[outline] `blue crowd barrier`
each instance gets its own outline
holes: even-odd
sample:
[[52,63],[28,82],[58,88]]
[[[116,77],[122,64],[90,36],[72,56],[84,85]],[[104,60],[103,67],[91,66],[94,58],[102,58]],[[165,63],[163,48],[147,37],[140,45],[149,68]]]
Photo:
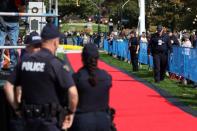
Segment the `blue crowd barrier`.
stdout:
[[197,49],[191,48],[175,47],[173,47],[173,52],[170,57],[169,66],[169,71],[173,73],[175,73],[186,78],[191,80],[197,82]]
[[[189,79],[193,81],[197,82],[197,49],[192,48],[174,47],[173,48],[173,52],[169,57],[169,72],[171,72]],[[114,40],[112,44],[109,44],[107,40],[105,38],[104,43],[104,50],[109,53],[111,53],[114,55],[121,57],[125,59],[130,60],[130,52],[128,48],[128,40]],[[147,52],[148,45],[145,43],[140,43],[139,59],[138,57],[139,63],[140,63],[146,64],[153,68],[153,58],[150,54],[149,56]]]
[[107,39],[104,39],[103,43],[103,47],[104,51],[109,52],[108,47],[109,44],[108,43]]
[[[107,52],[120,57],[125,59],[130,60],[130,52],[128,48],[129,48],[128,45],[128,40],[113,40],[113,42],[111,45],[105,38],[104,43],[104,50]],[[147,51],[147,47],[148,49],[147,43],[142,43],[140,44],[139,61],[140,63],[147,64],[152,67],[153,67],[153,63],[152,56],[148,56]]]

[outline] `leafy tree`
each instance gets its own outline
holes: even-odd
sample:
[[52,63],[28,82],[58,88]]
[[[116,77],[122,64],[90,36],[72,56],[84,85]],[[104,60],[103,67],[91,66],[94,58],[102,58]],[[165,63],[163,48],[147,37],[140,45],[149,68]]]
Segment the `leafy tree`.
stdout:
[[146,10],[147,14],[147,24],[149,25],[153,25],[162,24],[172,29],[172,30],[189,29],[193,29],[192,22],[195,16],[195,13],[193,12],[196,12],[197,1],[195,0],[189,0],[191,1],[185,0],[159,0],[155,1],[153,0],[149,0],[151,1],[147,1],[146,6],[147,6]]
[[[78,16],[83,19],[88,18],[88,17],[97,15],[100,10],[101,15],[105,17],[113,18],[113,22],[117,24],[120,20],[121,18],[121,14],[123,19],[128,19],[129,23],[125,24],[125,26],[130,27],[137,27],[138,19],[139,15],[138,0],[130,0],[130,1],[122,10],[121,6],[128,0],[79,0],[80,7],[76,5],[76,0],[59,0],[59,9],[61,17],[73,15]],[[154,26],[158,24],[162,24],[172,29],[172,30],[187,29],[191,29],[196,27],[197,25],[193,25],[192,23],[197,14],[197,8],[196,10],[197,4],[197,0],[145,0],[146,4],[146,24],[148,29],[152,24]],[[98,9],[97,7],[99,7],[99,10]]]
[[121,7],[126,0],[84,0],[79,0],[79,2],[80,6],[77,6],[76,1],[77,0],[59,0],[59,13],[61,17],[65,16],[74,15],[78,16],[81,18],[87,18],[93,15],[98,15],[99,10],[101,14],[101,15],[105,17],[108,17],[113,18],[113,22],[116,23],[121,20],[120,19],[121,12],[124,19],[128,19],[129,21],[129,22],[126,26],[130,27],[134,26],[137,27],[138,14],[138,1],[136,0],[132,0],[126,5],[124,9],[121,9]]

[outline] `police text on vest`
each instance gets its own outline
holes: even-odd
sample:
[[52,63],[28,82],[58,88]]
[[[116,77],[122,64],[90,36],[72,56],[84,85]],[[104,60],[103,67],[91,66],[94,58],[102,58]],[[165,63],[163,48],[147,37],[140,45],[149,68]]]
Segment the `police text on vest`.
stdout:
[[45,63],[35,62],[23,62],[22,65],[22,71],[38,72],[44,72]]

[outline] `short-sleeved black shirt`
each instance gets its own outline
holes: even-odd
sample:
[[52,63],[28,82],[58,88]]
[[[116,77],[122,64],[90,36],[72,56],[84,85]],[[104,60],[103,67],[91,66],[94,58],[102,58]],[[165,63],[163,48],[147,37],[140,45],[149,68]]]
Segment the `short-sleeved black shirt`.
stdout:
[[101,110],[106,109],[109,107],[109,92],[110,88],[112,85],[112,79],[111,77],[106,71],[98,69],[95,71],[95,75],[96,75],[98,81],[96,86],[91,86],[88,80],[89,79],[89,75],[86,69],[85,68],[81,68],[78,72],[73,75],[74,80],[76,84],[79,96],[79,101],[77,110],[80,112],[88,112],[97,111]]
[[129,42],[129,46],[131,46],[136,45],[134,46],[139,45],[138,38],[137,37],[133,37],[131,38],[130,38]]
[[158,33],[156,33],[152,35],[149,46],[150,49],[152,54],[163,53],[168,53],[169,50],[171,50],[170,37],[166,34],[162,34],[160,37]]
[[[17,5],[16,4],[16,0],[2,0],[2,3],[0,5],[0,12],[19,12],[18,9]],[[16,17],[10,16],[5,16],[3,17],[6,22],[18,22],[19,18],[20,17],[14,16]],[[20,0],[21,6],[24,6],[25,4],[25,0]]]
[[37,104],[56,103],[61,103],[60,99],[62,97],[58,95],[64,93],[70,87],[74,85],[74,80],[73,82],[72,75],[64,68],[64,64],[49,51],[49,50],[45,49],[41,49],[41,51],[37,52],[37,53],[26,56],[21,63],[17,65],[16,69],[13,73],[8,80],[10,82],[16,86],[21,86],[22,88],[22,100],[25,100],[26,103],[31,104]]

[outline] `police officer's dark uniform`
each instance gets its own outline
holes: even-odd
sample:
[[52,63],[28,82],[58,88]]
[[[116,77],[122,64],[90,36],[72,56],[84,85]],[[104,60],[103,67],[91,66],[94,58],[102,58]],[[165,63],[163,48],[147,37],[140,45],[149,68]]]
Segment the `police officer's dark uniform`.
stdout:
[[[78,70],[78,72],[73,75],[77,88],[79,96],[79,101],[73,124],[70,130],[68,131],[110,131],[110,117],[107,112],[107,111],[109,107],[109,91],[112,84],[112,79],[110,75],[105,71],[98,68],[95,69],[94,74],[96,76],[97,82],[95,86],[91,85],[89,80],[90,76],[89,72],[85,66],[82,67],[82,68]],[[85,56],[95,57],[98,58],[99,54],[97,49],[94,44],[87,44],[84,48],[83,50],[82,57],[85,57],[81,59],[90,59]]]
[[129,48],[130,52],[131,62],[133,67],[133,71],[138,71],[138,56],[139,44],[138,39],[135,35],[134,32],[131,32],[131,37],[129,41]]
[[[31,50],[24,49],[20,52],[24,52],[22,53],[21,54],[21,60],[22,62],[23,58],[27,57],[32,54],[30,53],[34,53],[36,52],[33,52],[33,49],[37,49],[41,47],[41,42],[42,44],[41,38],[38,33],[34,32],[32,32],[26,37],[25,42],[24,42],[27,47],[25,48],[30,48],[31,46],[32,50],[31,52],[29,51]],[[10,131],[23,131],[24,125],[24,120],[23,118],[19,116],[14,113],[13,113],[12,117],[10,121],[10,128],[9,126]],[[12,73],[8,80],[12,83],[16,83],[16,77],[18,77],[17,74],[17,69],[15,69]],[[18,88],[17,86],[16,88]],[[17,102],[19,102],[18,100]]]
[[[22,86],[22,113],[25,119],[26,124],[25,125],[25,131],[59,131],[58,126],[57,119],[57,115],[61,114],[62,105],[61,96],[64,96],[64,92],[70,87],[74,85],[74,82],[71,75],[68,71],[64,69],[63,65],[60,60],[53,55],[49,50],[45,48],[41,48],[40,52],[35,53],[24,58],[22,62],[18,65],[17,70],[16,80],[14,81],[8,80],[16,86]],[[47,40],[59,37],[58,29],[54,26],[50,25],[46,25],[42,32],[42,39]]]
[[170,50],[171,52],[171,47],[170,40],[169,36],[165,33],[161,33],[163,32],[163,28],[162,26],[158,26],[157,29],[157,33],[153,34],[150,40],[150,42],[149,47],[151,52],[153,56],[154,70],[154,76],[155,82],[159,82],[163,80],[164,80],[166,70],[168,63],[168,54]]

